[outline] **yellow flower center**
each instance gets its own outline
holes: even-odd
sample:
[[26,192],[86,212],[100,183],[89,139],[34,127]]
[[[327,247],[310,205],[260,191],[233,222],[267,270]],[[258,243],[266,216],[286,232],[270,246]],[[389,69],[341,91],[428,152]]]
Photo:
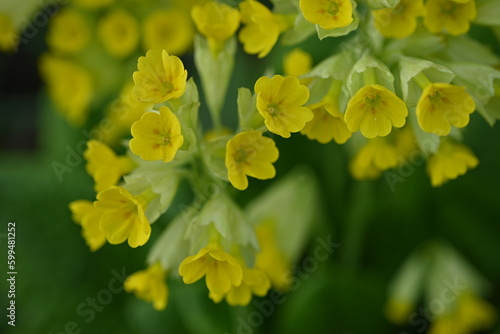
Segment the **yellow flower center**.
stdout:
[[441,8],[442,13],[443,13],[447,15],[453,15],[457,7],[457,4],[453,2],[449,1],[449,2],[444,3]]
[[268,111],[270,115],[274,117],[275,116],[279,116],[281,113],[278,105],[273,104],[268,106]]
[[375,107],[379,105],[382,101],[382,97],[378,94],[374,93],[372,93],[365,97],[365,103],[369,106],[371,107],[371,112],[375,112]]
[[239,164],[248,163],[246,162],[251,161],[256,152],[255,151],[254,149],[250,148],[239,148],[234,154],[234,161]]

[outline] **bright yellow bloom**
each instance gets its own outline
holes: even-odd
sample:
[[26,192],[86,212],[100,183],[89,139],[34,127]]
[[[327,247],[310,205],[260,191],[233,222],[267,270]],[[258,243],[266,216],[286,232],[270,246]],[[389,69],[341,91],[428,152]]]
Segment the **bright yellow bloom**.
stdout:
[[349,165],[349,171],[354,178],[359,180],[368,179],[375,179],[379,177],[383,171],[396,167],[398,164],[398,159],[399,155],[394,145],[389,142],[384,138],[376,137],[378,138],[371,139],[360,149]]
[[328,30],[345,27],[351,24],[353,20],[353,9],[351,0],[300,0],[300,8],[306,20],[312,23],[317,24],[322,28]]
[[456,178],[461,175],[464,175],[469,169],[473,169],[478,165],[479,161],[472,151],[464,145],[452,142],[449,140],[443,140],[439,146],[438,151],[427,160],[427,172],[431,179],[431,183],[433,187],[440,186],[448,181]]
[[223,250],[218,243],[211,243],[208,247],[202,248],[196,255],[190,256],[183,260],[179,267],[179,273],[183,278],[184,284],[191,284],[206,276],[206,284],[211,294],[217,296],[224,295],[230,291],[233,286],[240,286],[243,276],[241,265],[233,256]]
[[99,222],[103,212],[94,207],[92,202],[85,200],[78,200],[70,203],[69,207],[72,213],[72,219],[74,221],[82,226],[82,234],[91,251],[96,251],[102,247],[106,242],[106,235],[101,231]]
[[419,125],[424,131],[442,136],[448,135],[451,130],[451,125],[459,128],[463,128],[469,123],[470,115],[475,109],[475,103],[472,97],[466,92],[464,87],[443,83],[431,83],[424,89],[417,105],[417,116]]
[[348,129],[353,132],[360,130],[363,135],[368,138],[373,138],[379,136],[387,136],[391,131],[392,127],[401,127],[405,124],[408,111],[405,103],[391,91],[380,85],[375,84],[373,85],[368,85],[360,89],[349,101],[345,115],[345,119]]
[[187,72],[184,68],[182,61],[176,56],[171,56],[164,50],[149,50],[145,57],[140,57],[138,61],[138,71],[134,72],[133,77],[135,85],[132,92],[134,98],[141,102],[154,103],[161,103],[171,99],[176,99],[181,97],[184,93],[186,89]]
[[276,173],[273,163],[278,159],[279,153],[273,140],[267,137],[264,137],[260,131],[252,131],[239,133],[227,142],[225,163],[228,173],[229,180],[234,187],[240,190],[245,190],[248,186],[248,182],[247,175],[256,178],[263,180],[273,178]]
[[291,264],[280,249],[277,243],[277,238],[275,224],[271,221],[260,223],[256,230],[258,240],[260,248],[260,252],[256,254],[255,264],[255,268],[263,271],[269,278],[273,287],[278,290],[285,291],[289,289],[291,282]]
[[9,52],[14,51],[17,47],[19,41],[19,37],[15,29],[14,25],[10,16],[6,14],[0,12],[0,52]]
[[167,10],[158,10],[148,17],[146,19],[144,26],[144,47],[146,50],[155,49],[161,49],[165,50],[170,54],[179,56],[187,52],[192,45],[194,34],[193,26],[189,16],[184,11],[172,9]]
[[160,263],[156,263],[145,270],[138,271],[131,275],[125,280],[124,285],[125,290],[130,293],[134,292],[137,298],[141,299],[147,302],[151,302],[155,310],[160,311],[166,309],[169,291],[165,281],[166,279],[166,272],[162,267]]
[[300,133],[307,136],[311,140],[316,140],[324,145],[333,139],[338,144],[343,144],[352,136],[352,132],[348,129],[344,120],[344,116],[338,109],[338,103],[328,103],[323,102],[315,104],[309,106],[314,115],[314,119],[307,123]]
[[451,35],[459,35],[467,33],[470,28],[470,22],[476,18],[477,14],[475,1],[461,2],[450,0],[428,0],[425,7],[426,11],[426,15],[424,17],[424,23],[428,30],[433,33],[439,33],[444,30]]
[[87,46],[90,40],[90,34],[89,27],[83,16],[78,11],[71,9],[62,9],[50,22],[50,28],[47,37],[47,43],[55,52],[70,53],[77,53]]
[[118,157],[107,145],[96,140],[90,140],[87,144],[87,148],[84,153],[84,157],[87,161],[86,169],[89,175],[93,176],[95,183],[95,191],[99,192],[117,184],[121,177],[134,169],[135,165],[128,157],[124,156]]
[[49,95],[54,102],[58,111],[62,114],[72,123],[77,126],[81,125],[87,118],[88,107],[92,98],[92,79],[85,69],[70,61],[56,58],[48,55],[43,55],[40,61],[40,71],[48,87]]
[[90,9],[94,9],[94,10],[99,8],[106,7],[112,4],[115,0],[73,0],[72,3],[82,8]]
[[98,209],[104,212],[100,220],[100,228],[106,235],[107,240],[111,244],[119,244],[127,240],[129,245],[134,248],[144,245],[149,239],[151,232],[151,228],[149,222],[144,213],[150,201],[154,198],[153,194],[147,193],[137,196],[131,195],[125,188],[114,186],[97,194],[97,201],[94,202],[94,206]]
[[131,54],[137,47],[139,40],[139,29],[137,20],[130,14],[123,10],[113,10],[105,15],[99,22],[97,28],[98,36],[106,51],[111,55],[118,58],[122,58]]
[[265,6],[259,2],[254,0],[244,0],[239,5],[241,13],[241,20],[245,25],[241,30],[239,34],[239,40],[243,45],[244,51],[250,54],[258,54],[259,59],[265,57],[271,50],[276,43],[281,32],[283,32],[287,27],[282,16],[273,13]]
[[425,9],[422,0],[401,0],[395,8],[388,8],[372,11],[375,21],[375,25],[379,32],[385,37],[402,38],[407,37],[413,34],[417,27],[417,17],[425,15]]
[[[271,286],[270,280],[263,271],[253,268],[248,268],[242,263],[242,280],[240,286],[232,286],[228,293],[225,296],[227,303],[232,306],[245,306],[249,304],[253,295],[262,297],[266,295]],[[221,301],[224,295],[219,295],[211,294],[210,297],[213,301],[217,303]]]
[[209,0],[203,5],[194,6],[191,12],[192,18],[199,32],[206,37],[212,50],[217,54],[223,47],[225,41],[234,35],[240,24],[240,15],[239,11],[226,4],[220,3],[213,0]]
[[309,91],[307,87],[300,84],[299,80],[295,77],[285,77],[276,75],[271,78],[265,77],[259,78],[255,84],[254,89],[257,95],[257,109],[265,121],[265,124],[270,131],[285,138],[289,138],[292,132],[298,132],[304,128],[305,124],[313,119],[313,114],[310,109],[303,106],[309,98]]
[[135,122],[132,126],[131,131],[133,137],[129,144],[130,148],[134,154],[138,155],[143,159],[149,161],[163,160],[165,162],[169,162],[174,159],[178,149],[183,145],[184,138],[181,132],[181,126],[179,120],[171,110],[167,107],[163,106],[158,113],[154,112],[149,112],[144,114],[139,121]]

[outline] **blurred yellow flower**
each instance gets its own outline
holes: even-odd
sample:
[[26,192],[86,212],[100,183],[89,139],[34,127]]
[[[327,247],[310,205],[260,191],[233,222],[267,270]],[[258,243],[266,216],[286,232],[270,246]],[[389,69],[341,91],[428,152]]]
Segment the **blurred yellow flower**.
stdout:
[[[304,51],[299,48],[295,48],[284,56],[283,61],[283,71],[285,76],[293,76],[298,77],[309,72],[311,70],[313,62],[312,58],[310,54]],[[299,78],[300,83],[304,85],[308,85],[312,80],[312,78],[308,78],[302,79]]]
[[225,165],[227,169],[229,180],[234,187],[240,190],[245,190],[248,186],[248,182],[247,175],[261,180],[273,178],[276,173],[273,163],[278,159],[279,153],[273,140],[267,137],[264,137],[260,131],[252,131],[239,133],[227,142],[226,150]]
[[458,143],[454,143],[450,140],[443,140],[440,145],[437,152],[428,159],[426,168],[431,180],[431,185],[434,187],[440,186],[448,181],[456,178],[461,175],[464,175],[467,171],[476,167],[479,163],[479,161],[472,151],[464,145]]
[[258,54],[258,58],[263,58],[268,54],[276,43],[281,32],[283,32],[287,27],[285,20],[281,15],[274,14],[265,6],[259,2],[254,0],[244,0],[239,5],[241,13],[241,20],[245,25],[241,30],[239,34],[239,40],[243,45],[244,51],[250,54]]
[[428,30],[433,33],[439,33],[444,30],[451,35],[459,35],[467,33],[470,28],[470,22],[476,18],[477,14],[475,1],[438,0],[428,0],[425,7],[426,13],[424,17],[424,23]]
[[373,138],[379,136],[387,136],[391,131],[393,127],[401,127],[405,124],[408,113],[406,105],[401,99],[388,89],[378,84],[364,86],[349,100],[345,115],[345,119],[348,129],[353,132],[360,130],[363,135],[368,138]]
[[441,136],[448,135],[451,130],[451,125],[459,128],[463,128],[469,123],[470,115],[475,109],[475,103],[472,97],[466,92],[464,87],[443,83],[430,83],[423,91],[417,105],[417,116],[419,125],[424,131],[437,134]]
[[144,28],[144,38],[143,36],[144,47],[146,50],[155,49],[161,49],[165,50],[170,54],[180,56],[189,50],[192,46],[194,34],[194,29],[190,18],[188,14],[181,10],[173,9],[167,10],[157,10],[145,19]]
[[112,56],[119,58],[127,57],[137,48],[139,40],[139,28],[137,20],[125,10],[117,9],[111,11],[101,18],[98,24],[97,30],[99,38],[105,49]]
[[145,269],[134,273],[125,279],[124,286],[125,290],[130,293],[134,292],[137,298],[141,299],[147,302],[151,302],[155,310],[160,311],[166,309],[169,292],[166,282],[166,272],[162,267],[160,263],[157,263]]
[[240,14],[238,10],[226,4],[217,2],[213,0],[209,0],[203,5],[195,5],[190,13],[198,30],[201,34],[207,38],[212,51],[216,54],[222,49],[225,41],[234,35],[240,24]]
[[134,72],[133,77],[135,85],[132,92],[134,98],[141,102],[156,103],[161,103],[171,99],[176,99],[180,97],[184,94],[186,87],[187,72],[184,68],[182,61],[176,56],[171,56],[164,50],[149,50],[146,55],[139,58],[138,63],[138,71]]
[[185,258],[179,266],[179,273],[183,278],[184,284],[191,284],[206,276],[206,284],[211,294],[217,296],[224,295],[230,291],[233,286],[240,286],[243,276],[241,265],[233,256],[223,250],[218,243],[212,243],[207,247],[203,248],[195,255]]
[[19,41],[19,37],[16,31],[13,23],[11,18],[8,14],[0,12],[0,52],[10,52],[14,51],[17,47]]
[[309,91],[307,87],[300,84],[299,80],[295,77],[284,77],[280,75],[276,75],[271,78],[265,77],[259,78],[255,84],[254,89],[257,95],[257,109],[265,121],[265,124],[270,131],[285,138],[289,138],[292,132],[298,132],[304,128],[305,124],[313,119],[313,114],[309,108],[302,106],[309,100]]
[[300,0],[300,8],[306,20],[312,23],[317,24],[322,28],[328,30],[345,27],[352,23],[353,19],[353,9],[351,0]]
[[352,136],[352,132],[348,128],[344,120],[344,114],[340,113],[337,103],[331,103],[321,102],[308,106],[314,114],[314,118],[304,126],[300,133],[305,135],[311,140],[316,140],[320,143],[325,144],[333,140],[338,144],[343,144]]
[[93,176],[95,183],[95,191],[99,192],[117,184],[121,177],[134,169],[135,163],[126,156],[119,157],[105,144],[96,140],[91,140],[87,142],[87,148],[84,153],[84,157],[87,162],[86,169],[89,175]]
[[106,235],[101,231],[99,222],[103,212],[96,208],[94,206],[92,202],[85,200],[78,200],[70,203],[69,207],[72,213],[72,217],[73,221],[82,226],[82,234],[91,251],[96,251],[102,247],[106,242]]
[[143,115],[140,120],[136,122],[132,125],[131,132],[133,137],[130,141],[129,145],[132,152],[140,157],[144,160],[151,161],[162,160],[165,162],[169,162],[173,160],[178,150],[183,144],[184,138],[181,132],[181,126],[178,119],[168,107],[162,106],[159,112],[148,112]]
[[49,30],[47,34],[47,42],[49,46],[54,52],[69,53],[76,53],[84,49],[90,41],[90,31],[89,26],[84,16],[79,12],[77,10],[65,8],[58,12],[50,22]]
[[375,26],[382,35],[386,37],[401,38],[407,37],[413,34],[417,27],[417,17],[425,15],[425,10],[423,0],[401,0],[395,8],[388,8],[372,11],[375,21]]
[[383,171],[396,167],[398,164],[398,160],[399,154],[394,145],[384,138],[378,137],[377,138],[371,139],[359,150],[352,160],[349,166],[349,171],[354,178],[359,180],[370,179],[375,179],[379,177]]
[[138,196],[133,196],[125,188],[114,186],[101,192],[97,196],[97,201],[94,202],[94,206],[103,212],[100,222],[100,228],[106,235],[107,240],[111,244],[119,244],[127,240],[130,247],[134,248],[144,245],[149,239],[151,232],[150,224],[144,213],[149,203],[156,195],[148,192]]

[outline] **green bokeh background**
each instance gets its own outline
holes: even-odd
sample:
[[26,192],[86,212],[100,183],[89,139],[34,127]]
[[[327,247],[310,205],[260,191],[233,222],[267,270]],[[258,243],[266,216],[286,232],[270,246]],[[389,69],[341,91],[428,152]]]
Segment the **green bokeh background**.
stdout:
[[[83,161],[76,161],[60,182],[51,166],[55,162],[67,164],[68,150],[78,150],[87,138],[80,129],[74,129],[55,111],[38,78],[35,59],[46,49],[43,29],[15,55],[0,55],[0,269],[0,333],[70,333],[73,325],[83,333],[238,333],[239,319],[251,319],[255,306],[230,308],[224,303],[216,305],[209,300],[203,282],[187,286],[176,280],[169,280],[170,293],[169,304],[165,311],[157,312],[148,304],[123,291],[113,294],[108,304],[99,306],[92,320],[78,312],[79,305],[106,293],[115,271],[130,274],[143,268],[147,251],[181,203],[190,203],[189,189],[182,189],[172,210],[153,226],[152,240],[143,247],[132,249],[125,244],[115,246],[107,245],[95,253],[89,251],[80,234],[80,227],[71,220],[68,203],[79,198],[93,199],[92,179],[85,172]],[[274,138],[280,150],[280,158],[276,165],[279,179],[298,164],[312,167],[320,187],[321,220],[316,222],[303,257],[307,257],[317,245],[316,238],[330,237],[340,245],[328,260],[321,262],[316,270],[301,278],[299,288],[280,298],[283,302],[263,317],[263,325],[251,327],[251,333],[324,333],[347,334],[380,333],[420,333],[416,327],[392,325],[385,320],[383,311],[388,283],[410,252],[427,241],[441,239],[448,241],[481,273],[491,282],[493,289],[487,299],[500,310],[500,221],[500,180],[500,125],[491,128],[477,113],[464,133],[465,142],[478,155],[480,166],[440,188],[431,188],[424,165],[418,165],[409,177],[392,191],[384,177],[374,182],[355,182],[347,172],[348,157],[344,148],[333,143],[321,145],[295,133],[291,139]],[[236,87],[250,87],[266,64],[239,51],[237,64],[225,112],[225,124],[234,126],[236,119],[235,105]],[[6,325],[7,290],[6,285],[7,225],[8,221],[16,221],[16,261],[18,274],[16,284],[16,328]],[[254,180],[247,192],[235,194],[242,205],[272,183]],[[316,62],[331,52],[309,39],[302,47],[312,50]],[[269,60],[279,61],[286,49],[274,50]],[[262,306],[270,298],[255,298]],[[500,333],[498,324],[490,333]],[[188,64],[193,63],[189,56],[183,60]],[[202,108],[205,119],[208,113]]]

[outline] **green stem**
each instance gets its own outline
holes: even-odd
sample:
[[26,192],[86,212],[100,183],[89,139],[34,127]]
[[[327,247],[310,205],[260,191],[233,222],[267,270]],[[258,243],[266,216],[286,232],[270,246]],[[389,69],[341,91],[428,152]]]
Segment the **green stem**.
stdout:
[[413,78],[414,81],[420,86],[422,90],[424,89],[431,84],[431,81],[427,78],[423,72],[420,72],[419,74],[414,77]]

